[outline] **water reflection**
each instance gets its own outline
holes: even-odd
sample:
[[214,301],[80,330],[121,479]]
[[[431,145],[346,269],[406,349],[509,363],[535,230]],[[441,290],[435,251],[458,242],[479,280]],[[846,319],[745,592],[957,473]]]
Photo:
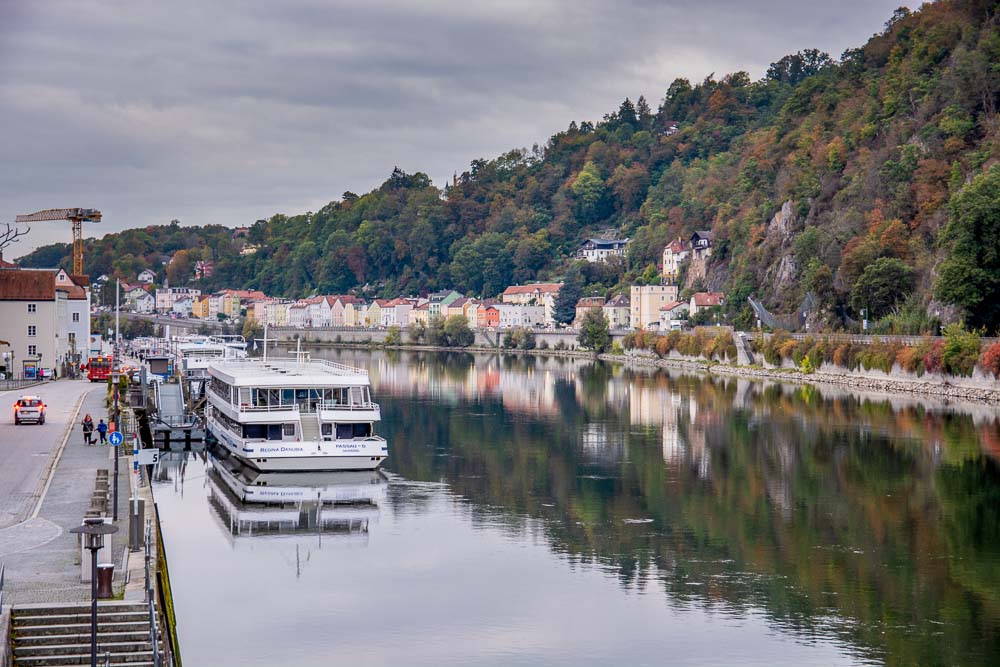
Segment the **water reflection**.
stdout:
[[318,545],[327,536],[349,537],[366,544],[370,525],[378,522],[379,506],[386,498],[386,479],[377,471],[288,473],[284,472],[261,473],[232,458],[217,457],[210,453],[207,471],[209,503],[234,546],[247,539],[313,537]]
[[[387,468],[392,475],[379,506],[379,540],[365,541],[365,556],[335,561],[355,577],[311,581],[318,590],[378,590],[379,605],[359,603],[346,612],[359,622],[395,613],[400,625],[368,653],[342,655],[379,664],[559,664],[996,664],[1000,659],[1000,429],[995,407],[851,394],[842,390],[720,379],[554,358],[327,351],[331,357],[368,368],[383,410],[384,433],[393,445]],[[224,514],[211,506],[175,502],[183,487],[171,499],[156,490],[165,515]],[[304,600],[295,597],[284,606],[292,618]],[[233,502],[242,495],[228,485],[220,494]],[[293,519],[314,530],[317,520],[308,516]],[[229,522],[215,525],[217,533],[233,535]],[[448,643],[458,625],[466,641]],[[206,499],[216,493],[209,468]]]

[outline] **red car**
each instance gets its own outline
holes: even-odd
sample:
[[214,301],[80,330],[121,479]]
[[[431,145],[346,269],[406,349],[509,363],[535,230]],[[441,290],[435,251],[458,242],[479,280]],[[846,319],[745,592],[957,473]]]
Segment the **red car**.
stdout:
[[40,425],[45,423],[45,412],[46,406],[38,396],[21,396],[14,405],[14,421],[16,426],[28,422],[35,423]]

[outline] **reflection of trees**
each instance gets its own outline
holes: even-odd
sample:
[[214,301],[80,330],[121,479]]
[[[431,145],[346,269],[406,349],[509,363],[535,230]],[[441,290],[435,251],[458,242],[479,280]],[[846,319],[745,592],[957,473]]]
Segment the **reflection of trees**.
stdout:
[[[982,455],[978,444],[984,432],[996,434],[996,423],[976,424],[971,416],[850,397],[830,399],[814,387],[766,385],[666,373],[637,372],[572,360],[524,362],[519,356],[490,371],[482,358],[440,361],[427,355],[404,360],[420,378],[451,388],[425,388],[432,399],[413,399],[402,386],[384,385],[380,398],[392,452],[389,469],[417,481],[443,481],[468,501],[472,518],[519,533],[528,529],[525,517],[539,520],[554,550],[573,563],[594,563],[614,570],[624,588],[661,586],[673,603],[739,610],[765,608],[775,624],[803,633],[834,633],[872,657],[887,657],[892,664],[978,663],[1000,657],[1000,589],[996,567],[1000,559],[1000,474],[996,463]],[[553,414],[525,413],[498,388],[503,385],[532,390],[552,403]],[[495,384],[469,378],[487,378],[497,370],[502,376]],[[412,502],[406,494],[392,494],[393,503]],[[665,457],[668,429],[674,449]]]

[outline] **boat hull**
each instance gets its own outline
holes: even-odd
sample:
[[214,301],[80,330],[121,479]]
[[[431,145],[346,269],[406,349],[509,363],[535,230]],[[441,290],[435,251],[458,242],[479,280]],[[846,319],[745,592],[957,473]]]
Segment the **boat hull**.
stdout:
[[[374,470],[381,466],[387,457],[384,440],[356,445],[359,451],[350,453],[336,452],[336,443],[323,443],[319,452],[297,455],[293,450],[303,450],[301,443],[267,444],[259,449],[253,448],[249,451],[247,447],[209,417],[207,421],[208,430],[215,436],[218,444],[227,452],[253,468],[263,472],[276,471],[312,471],[316,472],[331,471]],[[289,450],[282,453],[281,449]]]

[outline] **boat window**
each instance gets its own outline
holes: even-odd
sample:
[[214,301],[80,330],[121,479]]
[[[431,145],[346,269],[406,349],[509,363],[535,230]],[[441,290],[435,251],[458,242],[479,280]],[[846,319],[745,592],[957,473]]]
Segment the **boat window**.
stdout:
[[358,405],[364,403],[363,393],[363,387],[350,387],[350,403],[353,405]]
[[249,405],[250,401],[250,387],[241,387],[238,389],[239,405]]
[[289,437],[295,437],[295,424],[289,423],[285,423],[287,424],[283,424],[283,435]]
[[323,389],[323,401],[333,401],[333,390],[329,388],[325,388],[327,389]]
[[280,405],[280,389],[267,389],[268,401],[268,405],[274,407]]
[[269,440],[282,440],[282,424],[268,424],[267,427],[267,436]]
[[331,436],[333,433],[333,423],[322,423],[321,426],[321,432],[323,436]]
[[295,397],[296,401],[304,401],[308,400],[308,396],[309,392],[307,389],[295,389]]
[[291,389],[281,389],[281,403],[285,405],[291,405],[295,403],[295,390]]
[[348,424],[336,424],[336,436],[338,440],[343,440],[366,437],[370,436],[372,432],[371,423],[350,423]]
[[243,437],[250,439],[266,439],[268,426],[264,424],[245,424],[243,427]]
[[310,400],[322,400],[323,396],[323,389],[309,389],[309,394]]

